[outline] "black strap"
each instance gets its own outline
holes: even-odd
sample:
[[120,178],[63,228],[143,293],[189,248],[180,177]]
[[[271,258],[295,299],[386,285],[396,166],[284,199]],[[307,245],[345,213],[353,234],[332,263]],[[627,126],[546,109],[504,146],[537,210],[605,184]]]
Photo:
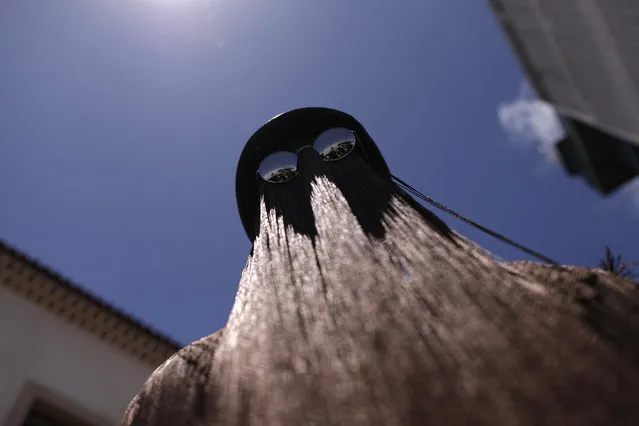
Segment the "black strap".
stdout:
[[539,259],[549,264],[558,265],[558,263],[547,257],[514,241],[471,220],[435,200],[434,199],[423,194],[402,180],[393,175],[391,176],[401,188],[425,201],[443,211],[450,214],[459,219],[496,238],[508,244],[521,250],[526,253]]

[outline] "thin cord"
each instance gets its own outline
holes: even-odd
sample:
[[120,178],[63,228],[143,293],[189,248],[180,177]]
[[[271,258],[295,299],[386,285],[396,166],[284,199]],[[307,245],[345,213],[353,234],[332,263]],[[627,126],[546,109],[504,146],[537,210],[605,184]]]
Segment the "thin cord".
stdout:
[[429,203],[439,209],[454,216],[459,219],[496,238],[508,244],[517,248],[530,255],[550,264],[557,265],[559,264],[551,259],[508,238],[477,223],[472,220],[465,217],[430,197],[423,194],[411,186],[395,176],[391,175],[392,178],[405,190]]

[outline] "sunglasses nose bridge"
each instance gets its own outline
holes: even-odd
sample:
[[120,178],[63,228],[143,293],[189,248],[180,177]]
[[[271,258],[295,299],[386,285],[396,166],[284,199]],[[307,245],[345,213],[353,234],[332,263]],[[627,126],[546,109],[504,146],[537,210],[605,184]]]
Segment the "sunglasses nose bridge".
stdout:
[[313,146],[313,145],[308,144],[310,145],[305,145],[297,149],[295,153],[298,155],[304,150],[308,149],[306,148],[314,149]]

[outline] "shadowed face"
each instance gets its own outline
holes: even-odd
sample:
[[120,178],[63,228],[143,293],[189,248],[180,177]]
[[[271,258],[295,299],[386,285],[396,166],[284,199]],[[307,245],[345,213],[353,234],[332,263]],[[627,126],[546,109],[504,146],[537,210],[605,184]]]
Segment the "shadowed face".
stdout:
[[[264,145],[269,148],[260,150],[263,154],[256,171],[260,197],[264,200],[267,209],[272,210],[298,233],[312,237],[316,235],[315,222],[316,214],[311,209],[312,186],[316,179],[322,177],[334,183],[342,192],[366,233],[379,237],[383,236],[383,230],[381,226],[381,216],[386,210],[388,201],[394,188],[389,179],[385,179],[369,164],[366,151],[355,130],[343,127],[300,129],[296,133],[280,135],[279,139],[270,141]],[[381,185],[385,190],[377,190],[374,198],[376,202],[370,203],[371,199],[365,195],[366,188],[373,188]],[[377,181],[375,185],[363,183],[370,178]],[[352,185],[360,180],[360,185]]]
[[363,158],[382,176],[389,178],[388,168],[376,145],[359,122],[351,116],[342,112],[326,108],[300,108],[283,114],[271,120],[252,135],[241,154],[236,175],[236,193],[239,212],[245,230],[251,242],[255,238],[259,221],[259,206],[263,190],[263,180],[256,175],[261,162],[267,157],[277,151],[286,151],[290,152],[288,163],[296,166],[300,165],[299,158],[294,155],[300,148],[313,144],[317,136],[328,129],[335,128],[351,129],[357,135],[358,143],[353,153],[357,152]]

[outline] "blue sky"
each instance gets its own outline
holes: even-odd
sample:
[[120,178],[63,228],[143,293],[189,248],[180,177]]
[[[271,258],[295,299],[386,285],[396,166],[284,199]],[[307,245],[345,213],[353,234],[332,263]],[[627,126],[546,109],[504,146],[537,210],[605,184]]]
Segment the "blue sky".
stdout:
[[[234,179],[237,160],[246,140],[261,124],[282,111],[301,106],[326,106],[344,110],[360,120],[379,145],[393,172],[424,192],[488,226],[565,263],[595,265],[606,245],[630,258],[639,258],[637,191],[630,189],[604,200],[578,180],[572,179],[538,151],[553,128],[551,116],[525,89],[525,78],[485,1],[423,0],[396,2],[366,0],[303,2],[296,0],[216,0],[3,0],[0,4],[0,201],[0,237],[175,339],[187,343],[222,327],[232,306],[237,285],[250,248],[235,207]],[[442,214],[443,220],[505,259],[523,259],[527,256]]]

